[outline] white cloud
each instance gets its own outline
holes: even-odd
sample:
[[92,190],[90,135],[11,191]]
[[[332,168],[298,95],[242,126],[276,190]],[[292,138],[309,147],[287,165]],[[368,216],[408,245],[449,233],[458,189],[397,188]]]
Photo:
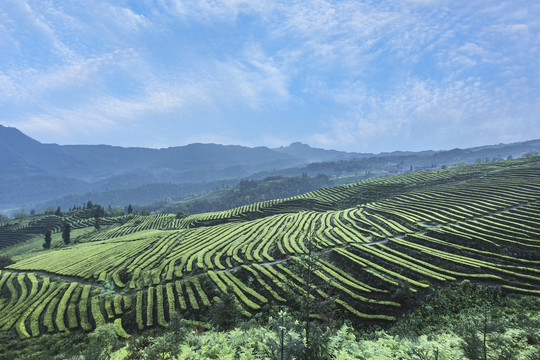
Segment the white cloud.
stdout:
[[[231,103],[243,102],[246,106],[257,108],[288,101],[290,97],[288,86],[289,78],[277,64],[269,57],[264,54],[261,48],[251,43],[243,52],[243,56],[238,60],[233,59],[225,62],[216,62],[214,67],[210,73],[217,75],[212,82],[212,88],[221,92],[220,96],[224,96]],[[213,92],[210,88],[208,92]]]
[[0,72],[0,105],[4,99],[4,101],[8,98],[9,98],[13,97],[16,91],[16,86],[11,78],[5,74],[1,71]]
[[15,126],[22,131],[28,134],[52,134],[58,136],[65,137],[70,135],[70,131],[66,128],[62,122],[52,116],[48,115],[44,115],[38,116],[32,115],[26,119],[22,121],[12,122],[7,122],[8,127],[10,125]]
[[134,13],[131,9],[122,7],[113,6],[109,4],[104,3],[102,11],[103,11],[102,15],[107,16],[107,18],[118,26],[129,32],[136,31],[140,30],[146,27],[151,25],[150,21],[144,16],[139,14]]
[[[203,106],[207,110],[218,112],[223,108],[246,106],[254,108],[269,106],[288,99],[286,80],[281,73],[260,54],[251,53],[251,61],[246,64],[232,61],[214,63],[211,73],[202,72],[183,76],[175,84],[171,84],[165,79],[160,79],[157,73],[138,74],[148,78],[143,90],[129,97],[119,97],[111,95],[90,94],[85,100],[68,107],[64,106],[57,106],[53,103],[40,103],[41,112],[37,114],[21,115],[10,123],[23,129],[35,129],[45,133],[58,134],[61,129],[61,134],[88,134],[106,129],[108,131],[152,117],[158,117],[173,113],[178,114],[178,120],[196,118],[197,114],[192,112]],[[36,77],[32,94],[38,94],[59,87],[70,86],[98,75],[102,61],[94,61],[92,66],[87,64],[79,64],[63,69],[59,72]],[[30,96],[31,92],[25,92],[25,96]],[[116,58],[112,55],[108,60]]]
[[130,63],[134,63],[138,55],[131,50],[127,50],[103,54],[96,57],[76,60],[67,62],[46,70],[40,70],[33,68],[28,68],[21,71],[11,70],[7,74],[0,72],[0,77],[2,81],[0,85],[0,104],[3,102],[15,102],[19,103],[25,101],[31,103],[42,101],[42,96],[57,90],[72,90],[79,91],[82,89],[90,90],[96,86],[96,80],[102,78],[102,74],[108,69],[114,68],[118,69],[126,66]]
[[[181,122],[196,119],[201,108],[233,124],[238,113],[262,114],[264,118],[277,109],[290,118],[289,123],[303,121],[318,145],[375,144],[374,138],[413,139],[420,130],[431,131],[433,142],[452,132],[462,139],[466,128],[501,135],[505,117],[510,122],[524,124],[534,122],[531,114],[540,95],[540,21],[540,7],[531,2],[521,5],[491,0],[486,2],[411,0],[402,3],[316,0],[312,1],[261,1],[253,0],[197,1],[163,0],[141,3],[136,6],[103,0],[79,1],[11,1],[0,6],[0,109],[24,126],[50,132],[88,133],[177,114]],[[269,143],[278,144],[288,128],[287,121],[280,120],[276,133],[266,135]],[[320,104],[321,113],[310,118],[310,106]],[[505,130],[513,134],[524,133],[508,125]],[[21,35],[24,28],[28,28],[28,39]],[[320,124],[309,124],[308,118],[317,120]]]
[[[347,98],[338,93],[335,97],[346,105],[344,113],[329,120],[324,133],[317,133],[311,138],[315,143],[329,147],[339,146],[349,148],[361,147],[382,151],[386,148],[400,149],[408,142],[415,150],[457,147],[451,143],[469,142],[469,146],[493,143],[511,139],[515,141],[540,134],[540,124],[534,129],[527,130],[527,124],[534,123],[534,115],[539,106],[536,102],[523,103],[517,107],[515,101],[508,102],[509,91],[505,89],[493,89],[473,77],[466,81],[428,82],[417,79],[410,79],[392,94],[383,95],[356,89],[360,96],[358,101],[353,97]],[[413,138],[425,145],[420,147],[412,142]]]
[[58,37],[50,23],[47,20],[44,15],[35,11],[26,0],[16,1],[16,6],[20,16],[24,18],[24,21],[28,23],[31,30],[36,32],[48,40],[48,46],[55,50],[58,55],[64,58],[69,59],[74,57],[74,54],[68,46]]
[[184,20],[196,21],[207,23],[211,23],[215,21],[235,22],[240,13],[261,14],[265,14],[271,12],[274,6],[274,2],[265,0],[226,0],[222,1],[206,0],[159,0],[158,5],[162,12],[172,14]]

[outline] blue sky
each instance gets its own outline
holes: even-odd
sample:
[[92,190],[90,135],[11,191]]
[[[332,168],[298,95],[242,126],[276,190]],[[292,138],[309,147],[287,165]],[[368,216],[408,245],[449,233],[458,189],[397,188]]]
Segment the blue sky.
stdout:
[[446,149],[540,138],[540,1],[456,0],[361,1],[171,0],[117,1],[91,0],[1,0],[0,5],[0,124],[16,127],[41,142],[65,144],[109,144],[125,146],[165,147],[200,142],[276,147],[299,141],[318,147],[364,152],[403,150]]

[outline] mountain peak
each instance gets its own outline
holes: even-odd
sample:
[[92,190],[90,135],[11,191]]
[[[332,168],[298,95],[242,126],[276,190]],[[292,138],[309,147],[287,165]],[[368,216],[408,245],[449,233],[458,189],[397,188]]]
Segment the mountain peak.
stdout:
[[289,145],[290,148],[313,148],[307,144],[304,144],[300,142],[294,142]]

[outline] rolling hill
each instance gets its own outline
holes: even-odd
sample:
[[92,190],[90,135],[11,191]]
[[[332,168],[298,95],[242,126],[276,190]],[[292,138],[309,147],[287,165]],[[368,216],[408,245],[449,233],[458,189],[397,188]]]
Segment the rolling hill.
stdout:
[[540,210],[540,157],[532,158],[413,173],[365,180],[361,182],[316,190],[299,196],[262,202],[219,212],[198,214],[179,219],[167,214],[145,216],[133,215],[102,219],[101,230],[92,230],[95,223],[93,208],[62,218],[52,215],[25,219],[0,228],[0,246],[5,245],[17,234],[39,234],[39,229],[48,228],[59,233],[63,219],[74,229],[88,229],[77,243],[67,246],[56,243],[51,250],[36,249],[14,257],[15,263],[0,271],[0,326],[3,331],[16,331],[22,339],[50,333],[81,329],[87,331],[106,323],[113,323],[120,337],[158,326],[166,326],[173,314],[179,312],[187,319],[201,320],[210,307],[226,292],[233,294],[242,306],[245,318],[249,318],[276,303],[296,307],[306,290],[305,280],[295,270],[304,266],[311,246],[318,265],[311,294],[322,301],[330,293],[340,316],[358,323],[368,321],[382,324],[395,321],[403,312],[404,302],[394,295],[404,288],[418,296],[431,287],[464,280],[496,286],[506,293],[540,295],[540,224],[536,216]]

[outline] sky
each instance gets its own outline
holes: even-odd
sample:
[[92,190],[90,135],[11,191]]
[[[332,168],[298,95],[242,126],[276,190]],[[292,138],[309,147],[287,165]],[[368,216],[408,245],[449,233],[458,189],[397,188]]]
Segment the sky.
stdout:
[[540,138],[540,2],[536,0],[502,1],[498,0],[310,1],[222,0],[1,0],[0,5],[0,125],[16,127],[39,142],[65,144],[103,144],[160,148],[197,142],[277,147],[299,141],[317,147],[359,152],[464,148],[488,144],[507,143]]

